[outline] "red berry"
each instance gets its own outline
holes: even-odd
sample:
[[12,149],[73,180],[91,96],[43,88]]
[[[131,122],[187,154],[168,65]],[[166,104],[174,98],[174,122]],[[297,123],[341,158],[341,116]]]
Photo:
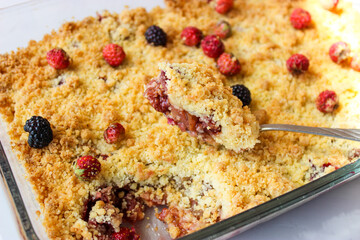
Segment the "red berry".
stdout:
[[293,54],[286,62],[286,64],[288,71],[295,75],[298,75],[308,70],[309,66],[309,61],[307,57],[301,54]]
[[330,11],[334,10],[337,6],[339,2],[339,0],[321,0],[320,2],[323,8]]
[[123,61],[125,59],[126,55],[122,47],[116,44],[107,44],[103,49],[103,56],[107,63],[112,66],[115,67],[119,66]]
[[295,8],[297,9],[294,9],[290,17],[290,20],[294,28],[299,29],[303,29],[309,26],[311,22],[311,16],[309,12],[305,10],[300,8]]
[[218,13],[223,14],[224,14],[230,11],[233,6],[234,2],[233,0],[217,0],[216,3],[215,9]]
[[224,39],[230,36],[231,34],[231,27],[229,23],[223,20],[219,21],[221,22],[218,22],[214,29],[214,34],[223,39]]
[[241,70],[241,66],[238,60],[231,54],[227,53],[223,53],[218,59],[217,62],[217,66],[220,72],[225,75],[230,76],[238,74]]
[[349,61],[351,52],[350,47],[347,43],[343,42],[338,42],[336,43],[335,43],[330,47],[329,52],[330,58],[331,58],[333,62],[340,64],[341,63],[345,63]]
[[[321,166],[324,168],[332,166],[334,166],[330,163],[326,163]],[[339,167],[335,166],[334,165],[335,170],[339,169]]]
[[64,69],[68,67],[70,63],[70,58],[66,52],[63,49],[59,48],[54,48],[48,52],[46,57],[48,64],[52,67],[56,69]]
[[326,90],[322,92],[321,92],[317,98],[316,101],[316,105],[318,110],[324,113],[330,113],[334,111],[338,106],[338,98],[335,92],[334,91]]
[[118,142],[124,137],[125,131],[124,127],[119,123],[112,123],[114,124],[110,124],[110,125],[104,132],[104,138],[107,143],[112,144]]
[[188,46],[197,46],[200,42],[203,37],[202,31],[195,27],[190,26],[185,28],[184,28],[181,34],[181,38],[184,44]]
[[359,54],[355,54],[352,58],[351,63],[350,65],[353,70],[358,71],[360,72],[360,56]]
[[201,46],[203,50],[203,51],[208,57],[215,58],[219,57],[224,51],[225,49],[224,45],[218,36],[214,35],[207,35],[201,42]]
[[100,172],[101,168],[101,163],[95,158],[91,156],[82,156],[84,157],[80,157],[76,162],[74,166],[74,169],[76,176],[82,180],[89,180],[93,178]]
[[125,227],[121,227],[119,232],[113,233],[111,236],[111,240],[140,240],[140,236],[136,233],[134,228],[133,227],[130,229]]

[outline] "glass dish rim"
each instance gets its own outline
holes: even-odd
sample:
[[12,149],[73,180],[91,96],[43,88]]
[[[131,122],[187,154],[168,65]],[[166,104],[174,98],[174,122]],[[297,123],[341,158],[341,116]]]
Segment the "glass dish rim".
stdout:
[[[360,176],[360,159],[351,163],[324,176],[266,202],[240,213],[180,238],[178,240],[205,239],[209,240],[221,238],[234,232],[242,232],[245,227],[250,228],[261,222],[266,221],[304,203],[321,194],[341,184],[355,179]],[[20,234],[24,239],[29,239],[38,240],[39,238],[34,229],[26,208],[17,183],[0,140],[0,173],[6,190],[7,196],[10,201],[14,211]],[[19,8],[26,8],[30,5],[37,5],[48,1],[46,0],[24,0],[24,2],[16,3],[0,9],[0,13],[7,11],[13,11]]]

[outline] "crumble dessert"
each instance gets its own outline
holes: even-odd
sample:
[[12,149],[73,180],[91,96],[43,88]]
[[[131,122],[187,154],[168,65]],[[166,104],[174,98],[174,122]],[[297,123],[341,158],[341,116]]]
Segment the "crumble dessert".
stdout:
[[185,63],[177,64],[161,63],[159,66],[161,73],[158,77],[152,80],[146,85],[145,95],[154,109],[165,114],[169,124],[179,126],[180,129],[189,133],[192,137],[197,137],[211,144],[219,144],[223,145],[227,148],[237,152],[254,147],[257,142],[259,131],[259,126],[254,115],[251,114],[248,107],[242,108],[242,103],[237,97],[233,95],[231,87],[225,87],[217,72],[204,65],[192,64]]
[[[97,17],[88,17],[81,21],[65,23],[59,30],[47,35],[40,41],[30,41],[28,47],[9,53],[0,55],[0,112],[3,120],[7,122],[13,149],[24,166],[42,209],[43,222],[50,239],[116,239],[124,235],[129,238],[138,239],[137,231],[124,227],[123,222],[142,221],[146,206],[166,206],[157,217],[167,223],[172,239],[182,236],[256,206],[316,179],[359,158],[360,144],[349,141],[289,132],[264,132],[259,135],[259,142],[251,149],[239,153],[209,144],[182,131],[179,127],[169,125],[166,116],[154,109],[143,95],[146,84],[159,74],[157,65],[161,62],[200,64],[219,70],[223,77],[214,77],[214,81],[232,87],[234,95],[250,103],[242,110],[250,108],[259,123],[282,123],[328,127],[359,128],[359,83],[358,61],[360,32],[354,30],[360,17],[346,1],[340,1],[336,7],[326,8],[318,1],[302,0],[203,1],[199,0],[166,0],[167,8],[156,8],[149,12],[142,8],[126,9],[120,13],[105,12]],[[24,131],[24,124],[33,116],[39,116],[49,122],[52,132],[50,144],[50,131],[40,128],[38,136],[35,130],[32,136],[40,148],[32,148],[28,143],[31,132]],[[329,54],[330,45],[346,40],[352,54],[343,62],[334,62]],[[290,73],[285,62],[295,54],[301,54],[310,61],[307,69],[295,64],[290,69],[301,74]],[[181,34],[184,29],[191,26],[199,29],[203,35],[197,33],[194,42],[186,45]],[[231,25],[231,34],[217,35],[215,29],[222,20]],[[304,19],[296,15],[305,11],[293,11],[300,8],[309,13]],[[218,58],[224,53],[231,54],[237,59],[226,55],[218,67]],[[335,51],[337,58],[342,59],[341,51]],[[233,72],[238,67],[237,60],[242,68]],[[205,37],[198,43],[199,36]]]

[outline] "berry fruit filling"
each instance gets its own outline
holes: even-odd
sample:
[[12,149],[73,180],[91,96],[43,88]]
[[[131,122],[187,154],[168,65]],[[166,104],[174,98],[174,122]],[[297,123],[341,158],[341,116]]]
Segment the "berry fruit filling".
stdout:
[[188,132],[191,136],[198,137],[207,142],[211,144],[215,144],[215,142],[212,136],[213,136],[221,132],[221,126],[218,125],[213,121],[211,116],[203,117],[198,117],[188,112],[183,109],[178,108],[170,103],[167,93],[167,81],[171,81],[166,76],[164,71],[162,71],[159,77],[152,80],[147,84],[146,89],[144,95],[149,101],[156,111],[164,113],[167,118],[170,125],[176,125],[182,130],[180,131]]
[[124,220],[134,223],[143,219],[144,215],[145,206],[142,200],[135,197],[134,193],[124,188],[118,188],[110,186],[98,190],[94,195],[90,197],[85,201],[82,216],[82,220],[86,221],[91,229],[96,230],[98,239],[108,240],[117,239],[140,239],[140,238],[133,228],[129,229],[121,226]]

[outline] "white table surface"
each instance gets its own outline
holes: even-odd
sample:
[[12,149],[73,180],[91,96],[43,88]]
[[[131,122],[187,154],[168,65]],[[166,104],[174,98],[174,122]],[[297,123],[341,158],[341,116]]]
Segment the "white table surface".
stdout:
[[[236,237],[231,240],[320,240],[324,239],[329,240],[360,240],[360,178],[359,178],[322,195],[308,203],[254,228]],[[21,239],[11,206],[3,187],[0,191],[0,240],[14,240]],[[22,2],[25,0],[0,0],[0,8]]]

